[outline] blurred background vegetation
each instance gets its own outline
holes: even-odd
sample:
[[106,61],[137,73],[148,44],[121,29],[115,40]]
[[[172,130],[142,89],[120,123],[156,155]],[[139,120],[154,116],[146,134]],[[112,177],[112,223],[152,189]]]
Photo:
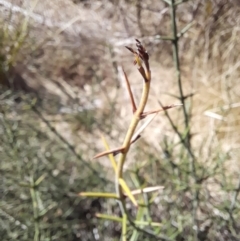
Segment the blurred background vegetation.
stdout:
[[[160,102],[164,105],[180,103],[172,56],[171,42],[162,40],[160,36],[171,36],[171,21],[168,5],[162,0],[50,0],[7,0],[0,0],[0,177],[0,240],[69,240],[120,240],[121,226],[117,223],[95,219],[95,213],[100,212],[117,215],[121,214],[116,202],[97,199],[87,199],[77,196],[80,191],[114,191],[114,180],[109,161],[105,158],[93,161],[92,156],[105,148],[98,134],[103,133],[112,148],[120,146],[131,116],[131,109],[125,87],[120,74],[120,66],[124,66],[136,97],[141,93],[141,78],[132,66],[132,60],[124,46],[132,46],[135,38],[140,39],[149,52],[153,78],[148,110],[159,108]],[[240,240],[239,204],[240,178],[240,61],[239,57],[240,47],[239,35],[240,29],[240,2],[236,0],[188,0],[179,5],[177,11],[177,22],[179,30],[192,22],[191,28],[180,38],[179,47],[183,86],[190,125],[189,133],[191,150],[194,154],[194,161],[189,157],[170,121],[184,134],[184,119],[181,108],[158,116],[131,150],[125,175],[132,185],[164,185],[164,191],[155,196],[149,210],[152,220],[162,224],[158,231],[163,235],[157,240]],[[140,233],[137,240],[156,240]]]

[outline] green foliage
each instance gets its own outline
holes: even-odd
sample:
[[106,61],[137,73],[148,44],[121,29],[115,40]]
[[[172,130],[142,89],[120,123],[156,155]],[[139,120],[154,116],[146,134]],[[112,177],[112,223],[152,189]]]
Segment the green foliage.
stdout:
[[[94,168],[89,164],[79,155],[75,155],[72,150],[55,135],[49,135],[51,131],[46,127],[41,127],[43,123],[36,112],[32,108],[21,110],[25,105],[23,100],[20,104],[14,101],[15,96],[10,94],[1,99],[2,114],[0,119],[1,123],[0,134],[1,132],[1,199],[0,205],[1,225],[1,232],[2,240],[10,240],[14,239],[25,240],[72,240],[79,235],[85,236],[87,240],[92,240],[93,237],[90,231],[94,224],[94,218],[91,213],[91,208],[98,204],[94,204],[94,201],[82,200],[76,195],[79,191],[91,186],[93,188],[100,185],[105,185],[104,179],[93,173]],[[85,218],[89,215],[90,219]],[[25,93],[24,98],[27,99]]]

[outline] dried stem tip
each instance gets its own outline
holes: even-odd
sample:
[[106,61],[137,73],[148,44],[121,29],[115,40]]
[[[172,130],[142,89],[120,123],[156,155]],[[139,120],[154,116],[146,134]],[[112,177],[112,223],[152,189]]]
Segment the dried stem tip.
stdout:
[[125,46],[128,50],[134,54],[138,55],[144,62],[147,62],[149,60],[149,56],[146,50],[142,45],[140,41],[137,38],[136,40],[137,52],[130,47],[126,46]]
[[137,39],[136,40],[136,44],[138,52],[139,57],[140,57],[144,62],[149,60],[149,56],[146,50],[142,45],[140,41]]
[[[138,68],[138,69],[140,73],[143,77],[146,83],[147,82],[151,79],[151,73],[149,65],[149,57],[148,53],[144,47],[143,47],[141,43],[137,38],[136,41],[137,51],[136,51],[130,47],[126,46],[127,49],[135,55],[134,65],[137,64]],[[142,65],[141,61],[143,61],[145,65],[146,69],[146,72]]]

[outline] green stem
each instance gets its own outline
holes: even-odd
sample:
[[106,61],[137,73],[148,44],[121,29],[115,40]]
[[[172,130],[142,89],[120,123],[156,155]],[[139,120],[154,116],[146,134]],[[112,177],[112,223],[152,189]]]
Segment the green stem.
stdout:
[[[186,138],[184,138],[184,145],[188,151],[188,153],[191,159],[190,164],[190,168],[193,176],[195,187],[197,183],[197,179],[195,163],[195,159],[191,149],[190,142],[189,120],[189,115],[187,112],[185,101],[185,97],[183,91],[181,75],[180,63],[179,56],[178,42],[179,38],[178,33],[176,19],[176,3],[178,4],[179,1],[173,0],[171,0],[171,4],[169,4],[171,10],[172,30],[173,38],[172,42],[173,52],[173,57],[175,65],[177,81],[180,94],[180,98],[183,105],[183,111],[185,126],[185,130],[187,130]],[[199,202],[199,194],[198,187],[196,187],[197,190],[193,189],[193,211],[192,209],[193,224],[196,228],[196,230],[193,230],[194,239],[197,241],[198,239],[198,229],[197,214],[197,210]]]
[[109,198],[118,199],[118,196],[114,193],[110,193],[94,192],[83,192],[78,194],[81,196],[88,197],[106,198]]
[[179,39],[177,30],[176,17],[176,13],[175,0],[171,0],[171,15],[172,25],[173,41],[172,39],[173,54],[174,64],[175,62],[176,73],[178,84],[180,94],[180,98],[183,105],[184,118],[185,122],[185,128],[188,129],[189,121],[188,114],[186,108],[184,95],[182,85],[181,75],[180,64],[179,56],[178,41]]
[[30,190],[32,201],[33,208],[34,224],[34,228],[35,226],[34,231],[35,229],[34,234],[34,241],[39,241],[40,239],[40,235],[39,218],[39,210],[37,197],[36,192],[37,185],[36,187],[35,183],[33,177],[32,177]]

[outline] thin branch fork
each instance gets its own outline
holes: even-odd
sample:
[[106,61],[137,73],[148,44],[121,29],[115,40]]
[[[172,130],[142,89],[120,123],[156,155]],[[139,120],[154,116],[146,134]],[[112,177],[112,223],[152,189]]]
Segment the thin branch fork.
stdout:
[[[159,109],[142,113],[140,116],[141,119],[145,118],[147,116],[152,114],[156,114],[162,111],[176,107],[181,106],[183,105],[181,104],[172,104],[174,105],[165,106]],[[122,153],[124,152],[124,148],[123,146],[111,150],[105,151],[102,152],[98,154],[93,157],[95,159],[111,154],[113,154],[115,156],[120,153]],[[134,135],[130,143],[130,145],[136,142],[141,136],[139,132],[136,132],[138,133]],[[143,130],[141,126],[141,132],[147,127],[144,125],[142,126],[144,126]],[[152,121],[151,119],[149,123],[146,124],[148,125]]]

